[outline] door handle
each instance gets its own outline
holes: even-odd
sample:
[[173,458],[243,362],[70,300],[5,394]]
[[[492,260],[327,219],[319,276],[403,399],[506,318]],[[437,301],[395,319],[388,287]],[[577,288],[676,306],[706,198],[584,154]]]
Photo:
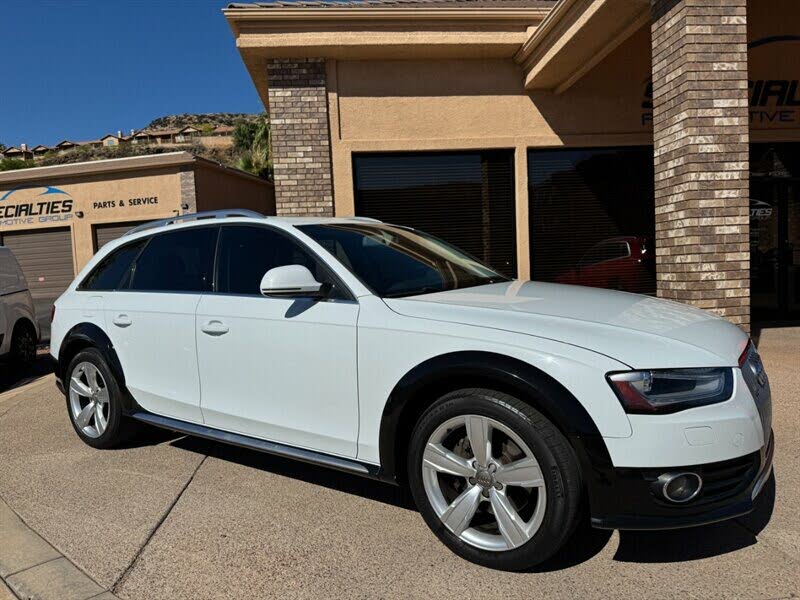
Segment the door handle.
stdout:
[[124,314],[120,314],[112,319],[114,324],[120,327],[124,328],[130,326],[132,323],[132,321],[128,315]]
[[229,331],[229,327],[220,321],[218,320],[212,320],[205,323],[201,326],[201,330],[205,333],[209,335],[216,336],[220,336],[225,334]]

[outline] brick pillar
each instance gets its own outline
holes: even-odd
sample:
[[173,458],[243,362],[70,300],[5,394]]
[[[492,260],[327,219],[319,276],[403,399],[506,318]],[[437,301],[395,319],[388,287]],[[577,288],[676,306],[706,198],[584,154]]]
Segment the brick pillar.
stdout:
[[324,59],[270,59],[267,64],[268,80],[268,92],[277,215],[300,215],[333,216],[333,195],[325,63]]
[[[184,170],[180,172],[180,185],[181,205],[179,214],[189,214],[198,212],[196,197],[196,189],[194,168]],[[188,208],[184,209],[183,206],[187,204]]]
[[651,0],[653,19],[652,28],[657,282],[659,295],[712,310],[748,330],[750,325],[748,112],[746,0]]

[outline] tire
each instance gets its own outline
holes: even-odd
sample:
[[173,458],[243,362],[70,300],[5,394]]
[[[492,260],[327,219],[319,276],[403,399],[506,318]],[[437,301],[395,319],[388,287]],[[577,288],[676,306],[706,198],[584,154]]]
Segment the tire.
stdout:
[[[70,362],[65,382],[67,411],[74,429],[83,442],[92,447],[101,449],[112,448],[128,438],[134,429],[123,414],[123,392],[101,353],[94,348],[88,348],[78,353]],[[88,419],[79,424],[84,408],[87,412]],[[93,401],[94,409],[88,406]],[[76,385],[75,378],[80,385]],[[97,390],[94,394],[93,387]]]
[[12,335],[10,347],[11,360],[17,365],[24,366],[31,364],[36,359],[36,349],[37,343],[35,330],[26,322],[18,322],[15,326]]
[[[487,389],[463,389],[445,395],[428,408],[415,425],[409,446],[408,479],[415,504],[429,527],[453,552],[470,561],[491,568],[510,571],[526,570],[545,561],[558,551],[570,537],[580,519],[581,481],[578,463],[569,442],[551,422],[528,404],[510,395]],[[487,430],[492,448],[485,465],[471,466],[479,453],[472,450],[472,439],[480,440]],[[507,514],[501,525],[495,514]],[[467,434],[467,421],[472,429]]]

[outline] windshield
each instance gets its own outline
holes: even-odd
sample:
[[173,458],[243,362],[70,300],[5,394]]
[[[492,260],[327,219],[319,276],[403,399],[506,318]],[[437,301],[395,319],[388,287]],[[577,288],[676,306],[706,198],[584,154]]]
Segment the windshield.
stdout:
[[378,296],[387,298],[400,297],[471,287],[508,280],[509,279],[456,248],[428,234],[402,227],[375,223],[338,223],[332,224],[305,225],[298,228],[322,246]]

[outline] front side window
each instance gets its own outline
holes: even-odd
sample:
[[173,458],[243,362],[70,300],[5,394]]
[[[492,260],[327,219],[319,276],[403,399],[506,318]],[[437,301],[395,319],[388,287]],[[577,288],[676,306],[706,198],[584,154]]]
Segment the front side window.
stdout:
[[132,271],[130,289],[144,291],[179,292],[204,292],[211,291],[215,245],[218,227],[204,227],[186,229],[154,236],[136,261]]
[[267,271],[277,267],[292,265],[306,266],[318,282],[334,286],[331,297],[342,297],[340,288],[323,265],[296,241],[287,235],[266,227],[240,226],[223,226],[220,236],[217,261],[217,292],[242,295],[260,295],[260,283]]
[[427,234],[402,227],[380,224],[345,223],[341,224],[300,226],[299,229],[319,243],[377,295],[388,298],[408,296],[471,287],[508,280],[508,278],[445,242]]
[[78,289],[93,291],[109,291],[117,289],[130,268],[132,263],[147,241],[143,239],[123,246],[115,250],[102,260],[83,282]]

